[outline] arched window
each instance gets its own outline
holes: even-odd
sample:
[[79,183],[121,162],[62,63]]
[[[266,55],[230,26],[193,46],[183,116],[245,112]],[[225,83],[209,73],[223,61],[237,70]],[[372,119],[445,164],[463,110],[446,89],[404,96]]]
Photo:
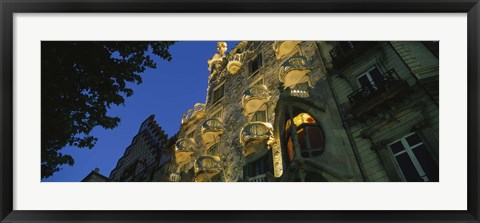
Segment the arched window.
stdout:
[[295,148],[293,140],[294,138],[292,133],[296,134],[298,141],[298,146],[300,150],[300,155],[304,158],[316,157],[322,154],[324,150],[325,141],[323,132],[321,128],[317,122],[312,116],[307,113],[300,113],[293,118],[294,127],[292,124],[292,119],[288,117],[285,127],[284,141],[287,155],[286,159],[288,165],[295,157]]

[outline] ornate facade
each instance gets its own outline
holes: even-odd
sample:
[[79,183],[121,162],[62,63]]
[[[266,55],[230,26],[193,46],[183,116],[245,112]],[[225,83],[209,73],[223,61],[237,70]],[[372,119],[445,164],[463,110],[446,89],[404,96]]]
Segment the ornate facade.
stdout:
[[400,42],[268,41],[242,41],[227,53],[227,44],[219,41],[217,51],[208,62],[209,75],[206,101],[195,105],[183,115],[169,174],[169,181],[223,182],[338,181],[438,181],[438,130],[438,42]]

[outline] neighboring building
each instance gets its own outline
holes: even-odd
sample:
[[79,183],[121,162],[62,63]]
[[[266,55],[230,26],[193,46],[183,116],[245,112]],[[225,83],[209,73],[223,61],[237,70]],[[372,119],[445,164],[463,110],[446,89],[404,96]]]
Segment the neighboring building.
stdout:
[[111,172],[109,177],[109,181],[166,181],[166,169],[173,153],[167,149],[167,145],[168,137],[154,119],[155,115],[150,115],[142,124],[136,136],[134,136],[130,145],[126,149],[123,156],[119,159],[117,165]]
[[349,134],[361,171],[367,181],[439,181],[438,152],[439,142],[439,77],[438,42],[407,41],[405,42],[318,42],[328,68],[330,84],[337,102],[341,110],[346,129]]
[[197,103],[183,116],[174,155],[169,165],[170,181],[245,181],[254,182],[277,181],[438,181],[438,42],[378,42],[242,41],[227,54],[226,42],[218,42],[217,53],[208,62],[209,73],[206,103]]
[[96,168],[88,174],[81,182],[107,182],[109,178],[99,173],[99,168]]

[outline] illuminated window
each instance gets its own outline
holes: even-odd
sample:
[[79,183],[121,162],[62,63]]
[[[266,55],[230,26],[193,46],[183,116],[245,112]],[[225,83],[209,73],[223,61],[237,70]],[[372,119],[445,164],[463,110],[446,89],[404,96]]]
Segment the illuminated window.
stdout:
[[[303,158],[315,157],[323,154],[325,141],[323,132],[321,128],[315,120],[307,113],[300,113],[292,119],[296,127],[296,134],[298,142],[300,149],[300,153]],[[288,161],[292,161],[295,156],[295,150],[293,141],[291,123],[291,119],[288,119],[285,126],[285,140],[287,153],[288,157]]]
[[406,181],[420,182],[427,181],[434,181],[438,182],[439,178],[439,168],[437,163],[435,162],[421,138],[416,133],[412,133],[399,139],[388,145],[395,159],[397,164],[401,171]]

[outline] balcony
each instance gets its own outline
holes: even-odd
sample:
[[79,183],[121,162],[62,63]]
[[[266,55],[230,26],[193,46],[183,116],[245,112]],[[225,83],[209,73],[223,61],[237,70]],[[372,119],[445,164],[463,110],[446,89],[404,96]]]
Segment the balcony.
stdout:
[[175,160],[177,164],[186,163],[190,161],[191,157],[191,156],[195,151],[197,147],[196,143],[195,143],[194,139],[190,138],[184,138],[186,139],[181,139],[176,142],[175,147]]
[[240,136],[240,143],[244,146],[243,154],[246,158],[247,162],[255,160],[263,155],[269,150],[269,146],[274,142],[273,135],[273,127],[271,123],[263,122],[251,122],[241,129]]
[[300,41],[275,41],[272,45],[273,50],[275,51],[276,59],[279,60],[283,59],[285,57],[290,55],[295,52],[294,49],[302,42]]
[[268,89],[266,85],[255,85],[246,90],[242,98],[242,106],[244,110],[244,115],[247,116],[252,113],[257,111],[260,107],[270,100],[270,97]]
[[195,181],[198,182],[211,182],[213,178],[217,176],[218,174],[222,172],[221,160],[220,157],[216,156],[200,156],[195,163]]
[[172,182],[179,182],[181,181],[181,177],[180,174],[176,173],[171,173],[169,177],[169,181]]
[[286,88],[282,93],[282,95],[287,96],[302,98],[306,98],[305,99],[310,97],[310,93],[309,90],[296,89]]
[[331,50],[329,52],[332,59],[332,62],[335,67],[339,68],[347,64],[353,60],[357,55],[363,52],[374,45],[377,42],[371,41],[343,41],[341,42],[340,42]]
[[201,128],[201,135],[203,144],[208,148],[209,146],[214,144],[214,143],[218,142],[220,135],[223,134],[223,123],[220,119],[216,118],[210,118],[204,122]]
[[236,74],[240,69],[242,65],[243,57],[244,54],[240,53],[236,53],[238,54],[234,54],[230,59],[227,65],[227,70],[232,74]]
[[348,99],[351,106],[348,110],[351,113],[357,116],[360,116],[372,110],[382,104],[388,100],[400,95],[406,91],[409,87],[408,83],[399,79],[397,74],[394,69],[392,69],[383,74],[383,79],[378,80],[370,82],[370,86],[365,86],[360,88],[356,90],[352,93],[348,95]]
[[301,82],[304,78],[311,70],[310,64],[308,62],[306,57],[302,56],[295,56],[290,58],[282,65],[282,67],[279,76],[280,81],[283,82],[284,88],[291,87]]
[[253,177],[249,177],[248,179],[248,182],[267,182],[266,177],[266,175],[265,174],[261,174]]
[[186,124],[193,120],[197,120],[205,116],[205,104],[200,103],[196,103],[193,109],[189,109],[186,114],[185,113],[182,117],[182,124]]

